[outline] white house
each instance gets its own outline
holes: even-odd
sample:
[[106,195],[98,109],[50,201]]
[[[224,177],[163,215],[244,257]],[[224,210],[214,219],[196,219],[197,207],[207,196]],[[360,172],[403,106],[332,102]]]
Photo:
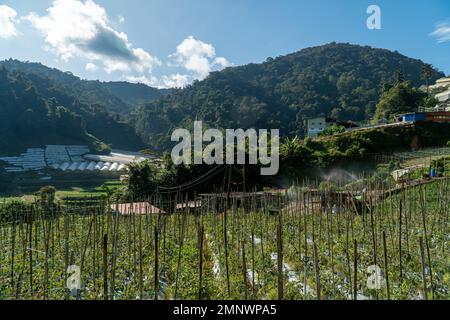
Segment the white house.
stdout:
[[316,137],[328,127],[331,123],[327,122],[327,118],[323,117],[317,117],[319,118],[308,119],[307,124],[307,133],[308,137]]
[[450,89],[435,95],[435,97],[438,101],[442,103],[449,102],[450,102]]
[[335,123],[335,121],[331,119],[323,117],[317,117],[319,118],[308,119],[307,129],[308,131],[307,133],[308,137],[316,137],[327,128]]

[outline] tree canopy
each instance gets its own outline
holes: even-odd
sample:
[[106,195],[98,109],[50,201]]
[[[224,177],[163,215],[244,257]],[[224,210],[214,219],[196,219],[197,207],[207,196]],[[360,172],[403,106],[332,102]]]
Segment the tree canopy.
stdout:
[[434,103],[430,99],[427,94],[417,89],[412,87],[412,83],[408,80],[403,82],[397,83],[382,93],[380,100],[377,105],[374,118],[374,122],[386,121],[390,121],[398,115],[404,113],[417,111],[420,106],[426,106]]
[[[215,128],[279,128],[282,135],[303,137],[305,130],[305,120],[312,117],[330,116],[339,120],[349,120],[358,121],[372,119],[384,84],[407,79],[415,86],[420,86],[423,82],[421,75],[424,64],[421,60],[412,59],[395,52],[356,45],[331,43],[327,45],[305,49],[295,53],[272,59],[268,59],[263,63],[228,68],[219,72],[214,72],[203,81],[198,81],[184,89],[173,90],[169,96],[159,99],[139,108],[134,117],[137,131],[144,140],[162,149],[170,149],[170,133],[177,127],[191,128],[193,120],[198,119]],[[433,69],[429,81],[439,79],[443,74]]]

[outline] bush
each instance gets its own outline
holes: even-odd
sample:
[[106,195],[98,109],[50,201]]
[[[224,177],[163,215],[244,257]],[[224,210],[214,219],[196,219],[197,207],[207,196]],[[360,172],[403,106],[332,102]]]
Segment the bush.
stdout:
[[444,176],[450,172],[450,157],[444,157],[433,161],[431,167],[435,169],[438,176]]
[[10,223],[16,221],[25,221],[31,211],[30,205],[25,202],[21,201],[14,201],[9,203],[5,204],[0,207],[0,223]]
[[326,191],[333,192],[338,190],[338,187],[333,183],[329,181],[324,181],[320,183],[319,188],[320,191]]
[[343,126],[334,125],[327,128],[318,135],[321,136],[331,136],[336,134],[343,133],[346,131],[346,128]]

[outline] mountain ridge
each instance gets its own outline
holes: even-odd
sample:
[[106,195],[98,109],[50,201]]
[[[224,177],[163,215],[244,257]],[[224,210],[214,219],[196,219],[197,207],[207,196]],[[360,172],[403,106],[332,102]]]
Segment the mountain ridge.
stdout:
[[[28,111],[37,116],[36,123],[43,126],[30,126],[35,129],[31,131],[25,130],[26,135],[17,136],[15,131],[20,131],[20,122],[17,129],[5,123],[3,133],[5,137],[9,136],[11,141],[15,141],[16,145],[26,146],[26,142],[43,145],[49,143],[85,143],[84,132],[99,143],[103,142],[114,148],[119,148],[136,150],[148,147],[136,133],[134,127],[128,123],[126,116],[111,112],[103,104],[102,98],[96,95],[97,91],[85,91],[86,95],[92,94],[91,104],[79,99],[76,91],[67,89],[67,78],[79,85],[85,85],[87,82],[80,82],[78,78],[70,74],[38,64],[32,65],[43,72],[36,71],[28,72],[19,68],[6,68],[4,64],[0,63],[3,74],[4,85],[0,89],[0,97],[3,93],[4,100],[0,99],[0,111],[6,119],[21,117],[23,112]],[[44,138],[44,131],[49,128],[45,126],[55,114],[54,109],[64,108],[65,114],[73,116],[79,120],[80,130],[75,128],[74,132],[78,132],[77,139],[68,139],[63,127],[60,129],[61,138],[57,138],[58,132],[54,132]],[[27,97],[26,91],[34,92],[33,97],[23,102],[22,96]],[[15,60],[10,60],[23,69],[30,66]],[[8,139],[4,139],[0,146],[4,149],[8,149]],[[65,78],[66,84],[62,85],[55,77]],[[14,87],[15,82],[23,89],[17,92]],[[14,109],[7,109],[8,104],[12,104]],[[112,99],[108,91],[104,90],[105,94]],[[46,76],[47,72],[52,73],[52,77]],[[89,82],[88,86],[92,87]]]
[[[325,45],[308,48],[275,58],[269,58],[264,62],[232,67],[211,73],[205,80],[197,81],[182,89],[160,90],[141,84],[135,84],[122,81],[103,82],[94,80],[84,80],[70,73],[47,67],[40,63],[21,62],[11,59],[0,62],[12,77],[23,79],[29,87],[34,87],[37,93],[50,107],[63,106],[74,115],[80,117],[87,133],[116,148],[136,149],[149,147],[167,151],[171,147],[170,137],[172,130],[178,127],[191,128],[194,120],[202,120],[206,126],[217,128],[241,128],[280,129],[281,135],[303,137],[305,130],[305,120],[309,117],[328,116],[342,120],[364,121],[372,117],[381,94],[383,85],[395,82],[394,74],[400,74],[415,86],[419,86],[425,82],[421,78],[421,70],[426,65],[422,60],[410,58],[395,51],[351,44],[334,42]],[[433,69],[430,82],[445,75]]]
[[64,71],[46,66],[38,62],[21,61],[14,59],[0,61],[0,64],[10,71],[16,71],[28,74],[37,75],[41,77],[47,78],[63,87],[66,91],[71,92],[79,98],[81,102],[89,104],[100,104],[104,105],[108,112],[125,115],[132,111],[137,105],[162,97],[171,91],[167,89],[159,89],[151,87],[141,83],[133,83],[122,81],[104,81],[83,79],[75,75],[69,71]]
[[[158,99],[138,108],[134,115],[137,131],[145,141],[151,140],[162,149],[168,149],[170,145],[170,132],[177,127],[191,128],[193,119],[203,120],[208,126],[219,128],[279,128],[282,134],[288,136],[304,136],[305,128],[304,122],[308,117],[329,116],[342,120],[364,121],[370,119],[373,115],[384,84],[394,82],[395,71],[400,71],[405,79],[410,80],[415,87],[425,83],[421,79],[421,71],[425,63],[390,50],[350,44],[333,42],[328,44],[304,49],[297,52],[275,58],[268,58],[265,62],[227,68],[221,71],[212,72],[204,81],[197,81],[183,89],[174,89],[169,96]],[[433,70],[430,82],[443,77],[443,73]]]

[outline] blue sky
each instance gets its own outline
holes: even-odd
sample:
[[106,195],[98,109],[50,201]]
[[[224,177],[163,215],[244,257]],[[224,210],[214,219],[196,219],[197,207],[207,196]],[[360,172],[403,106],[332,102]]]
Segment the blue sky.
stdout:
[[[403,54],[426,61],[448,74],[450,70],[450,0],[374,0],[370,1],[362,0],[277,0],[114,0],[0,0],[0,59],[13,57],[21,60],[38,61],[49,66],[72,72],[82,78],[106,80],[128,80],[163,87],[182,86],[196,79],[203,79],[212,71],[229,66],[263,61],[269,56],[274,57],[296,51],[306,47],[332,42],[347,42],[396,50]],[[367,7],[373,4],[381,8],[382,30],[370,30],[366,27]]]

